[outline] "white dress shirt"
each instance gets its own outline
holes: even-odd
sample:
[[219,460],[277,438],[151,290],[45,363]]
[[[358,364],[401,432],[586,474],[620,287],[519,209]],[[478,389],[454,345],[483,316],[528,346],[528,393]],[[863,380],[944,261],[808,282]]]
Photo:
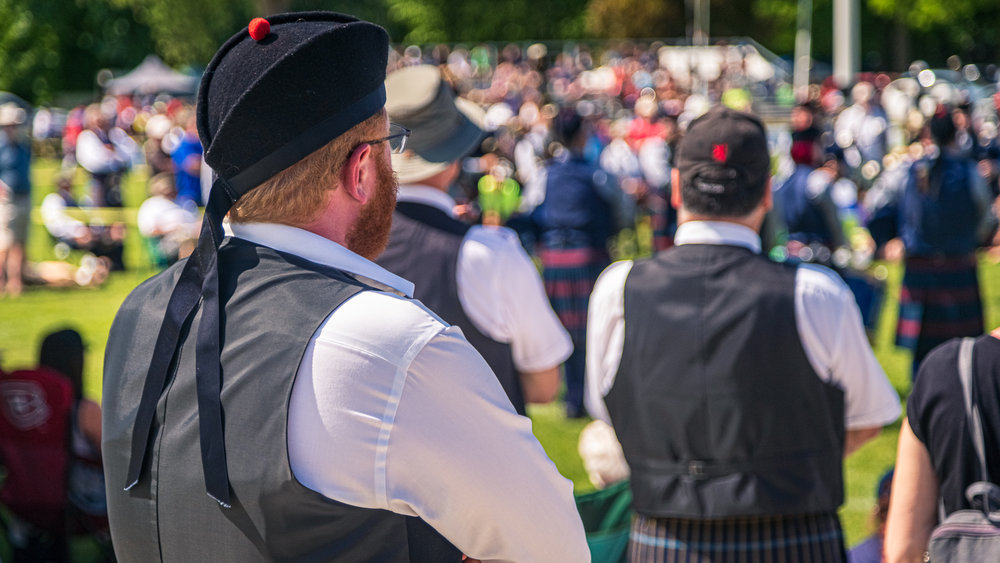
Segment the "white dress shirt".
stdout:
[[[844,391],[846,429],[850,430],[887,425],[897,419],[901,411],[898,396],[875,358],[865,333],[859,309],[849,288],[832,270],[819,266],[803,264],[798,267],[795,278],[795,314],[797,330],[807,357],[816,374],[825,381],[833,383]],[[604,400],[616,377],[624,345],[624,285],[633,261],[620,261],[609,266],[598,279],[590,300],[587,331],[587,359],[586,406],[591,415],[610,423]],[[693,221],[678,226],[675,244],[713,244],[745,247],[758,254],[761,250],[761,239],[752,229],[732,223]]]
[[[466,314],[477,329],[495,341],[510,344],[515,367],[520,373],[531,372],[552,368],[564,362],[572,352],[571,338],[552,309],[537,269],[521,245],[517,234],[509,228],[486,226],[472,226],[466,235],[460,248],[456,273],[459,301]],[[398,201],[417,203],[437,208],[453,217],[455,202],[448,194],[432,187],[409,185],[399,187]]]
[[446,324],[418,302],[408,298],[413,285],[335,243],[306,231],[282,225],[232,224],[232,233],[238,237],[344,271],[383,291],[363,291],[348,299],[325,320],[307,346],[294,384],[288,412],[288,456],[293,473],[302,484],[334,500],[360,507],[381,509],[422,518],[468,556],[485,561],[585,561],[590,559],[583,528],[572,495],[572,484],[558,473],[531,431],[531,420],[516,414],[490,368],[456,328]]

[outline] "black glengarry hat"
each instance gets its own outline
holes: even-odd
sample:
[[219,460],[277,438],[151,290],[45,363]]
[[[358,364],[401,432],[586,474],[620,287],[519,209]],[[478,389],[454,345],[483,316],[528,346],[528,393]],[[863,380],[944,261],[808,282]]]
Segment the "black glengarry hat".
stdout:
[[172,293],[157,340],[134,425],[126,491],[140,481],[156,407],[168,370],[178,347],[182,327],[200,306],[201,315],[197,328],[196,364],[199,428],[206,493],[225,507],[231,506],[221,410],[220,319],[217,251],[223,237],[221,219],[241,196],[380,111],[385,103],[384,80],[389,47],[387,34],[380,26],[346,15],[329,12],[301,12],[254,19],[249,26],[231,37],[213,57],[201,81],[197,103],[198,128],[205,159],[217,175],[208,200],[197,248],[185,263]]

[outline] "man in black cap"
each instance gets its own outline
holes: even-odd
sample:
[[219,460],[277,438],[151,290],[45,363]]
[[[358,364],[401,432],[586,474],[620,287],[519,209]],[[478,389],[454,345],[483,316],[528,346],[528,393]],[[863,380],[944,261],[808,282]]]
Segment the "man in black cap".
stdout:
[[525,403],[546,403],[554,400],[559,384],[559,366],[572,353],[571,339],[550,306],[537,269],[520,244],[517,234],[507,228],[468,226],[454,217],[455,202],[447,191],[460,173],[461,159],[474,150],[483,139],[482,110],[472,102],[455,96],[451,86],[443,80],[437,66],[417,65],[395,71],[386,78],[388,118],[412,130],[405,152],[393,156],[393,166],[401,183],[388,246],[378,260],[379,265],[415,283],[414,296],[449,323],[459,326],[468,340],[488,362],[518,413],[525,414]]
[[[488,366],[463,337],[410,296],[413,285],[370,262],[384,248],[396,195],[389,153],[402,149],[408,131],[389,124],[383,108],[388,39],[383,28],[340,14],[313,12],[258,18],[224,44],[206,70],[198,95],[198,124],[206,161],[216,172],[195,254],[138,287],[122,306],[110,333],[105,366],[103,447],[110,519],[116,554],[122,561],[460,561],[463,556],[488,561],[581,561],[587,546],[568,482],[559,475],[532,434],[529,422],[515,414]],[[228,212],[234,237],[222,240],[221,219]]]
[[588,328],[588,411],[613,424],[630,467],[634,504],[638,514],[631,533],[631,561],[734,557],[739,560],[803,562],[844,561],[845,551],[837,510],[843,499],[842,459],[900,415],[898,398],[871,352],[852,293],[837,275],[823,266],[778,264],[760,255],[759,230],[771,202],[768,147],[764,127],[756,116],[719,107],[692,122],[679,147],[671,203],[679,210],[676,246],[647,260],[616,262],[602,274],[592,295]]

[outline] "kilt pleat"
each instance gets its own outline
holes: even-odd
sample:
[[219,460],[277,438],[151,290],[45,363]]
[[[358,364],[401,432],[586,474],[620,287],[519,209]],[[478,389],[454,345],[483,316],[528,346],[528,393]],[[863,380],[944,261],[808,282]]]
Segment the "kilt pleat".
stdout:
[[769,516],[706,520],[637,516],[632,525],[628,561],[638,563],[812,563],[843,562],[846,558],[843,531],[836,513],[821,513],[799,516]]

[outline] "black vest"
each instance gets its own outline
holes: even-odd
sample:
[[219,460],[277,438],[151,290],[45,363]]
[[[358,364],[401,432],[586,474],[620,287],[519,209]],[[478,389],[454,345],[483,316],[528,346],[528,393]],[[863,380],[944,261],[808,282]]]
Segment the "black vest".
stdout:
[[202,475],[194,369],[195,338],[185,337],[191,326],[184,326],[181,346],[158,404],[144,478],[129,492],[124,492],[134,417],[166,303],[184,261],[142,284],[126,299],[112,327],[105,356],[103,446],[110,523],[119,561],[393,561],[460,560],[461,554],[422,520],[381,510],[359,508],[333,501],[299,483],[292,474],[287,455],[287,407],[298,366],[310,338],[331,311],[364,287],[338,271],[238,239],[228,239],[219,251],[220,299],[224,306],[222,321],[222,401],[228,470],[233,496],[232,508],[225,509],[206,495]]
[[384,268],[415,283],[414,296],[448,323],[460,327],[468,341],[488,363],[518,413],[524,415],[526,411],[519,374],[514,366],[510,345],[495,341],[478,330],[465,313],[458,296],[457,273],[458,257],[468,226],[434,207],[410,202],[399,202],[394,214],[388,247],[376,262]]
[[836,510],[843,500],[842,463],[844,434],[843,391],[818,379],[805,354],[796,328],[794,297],[795,268],[770,261],[743,248],[711,245],[682,245],[635,264],[626,281],[624,291],[625,336],[623,354],[616,380],[605,401],[632,473],[633,498],[637,511],[648,516],[708,519],[756,515],[795,515]]

